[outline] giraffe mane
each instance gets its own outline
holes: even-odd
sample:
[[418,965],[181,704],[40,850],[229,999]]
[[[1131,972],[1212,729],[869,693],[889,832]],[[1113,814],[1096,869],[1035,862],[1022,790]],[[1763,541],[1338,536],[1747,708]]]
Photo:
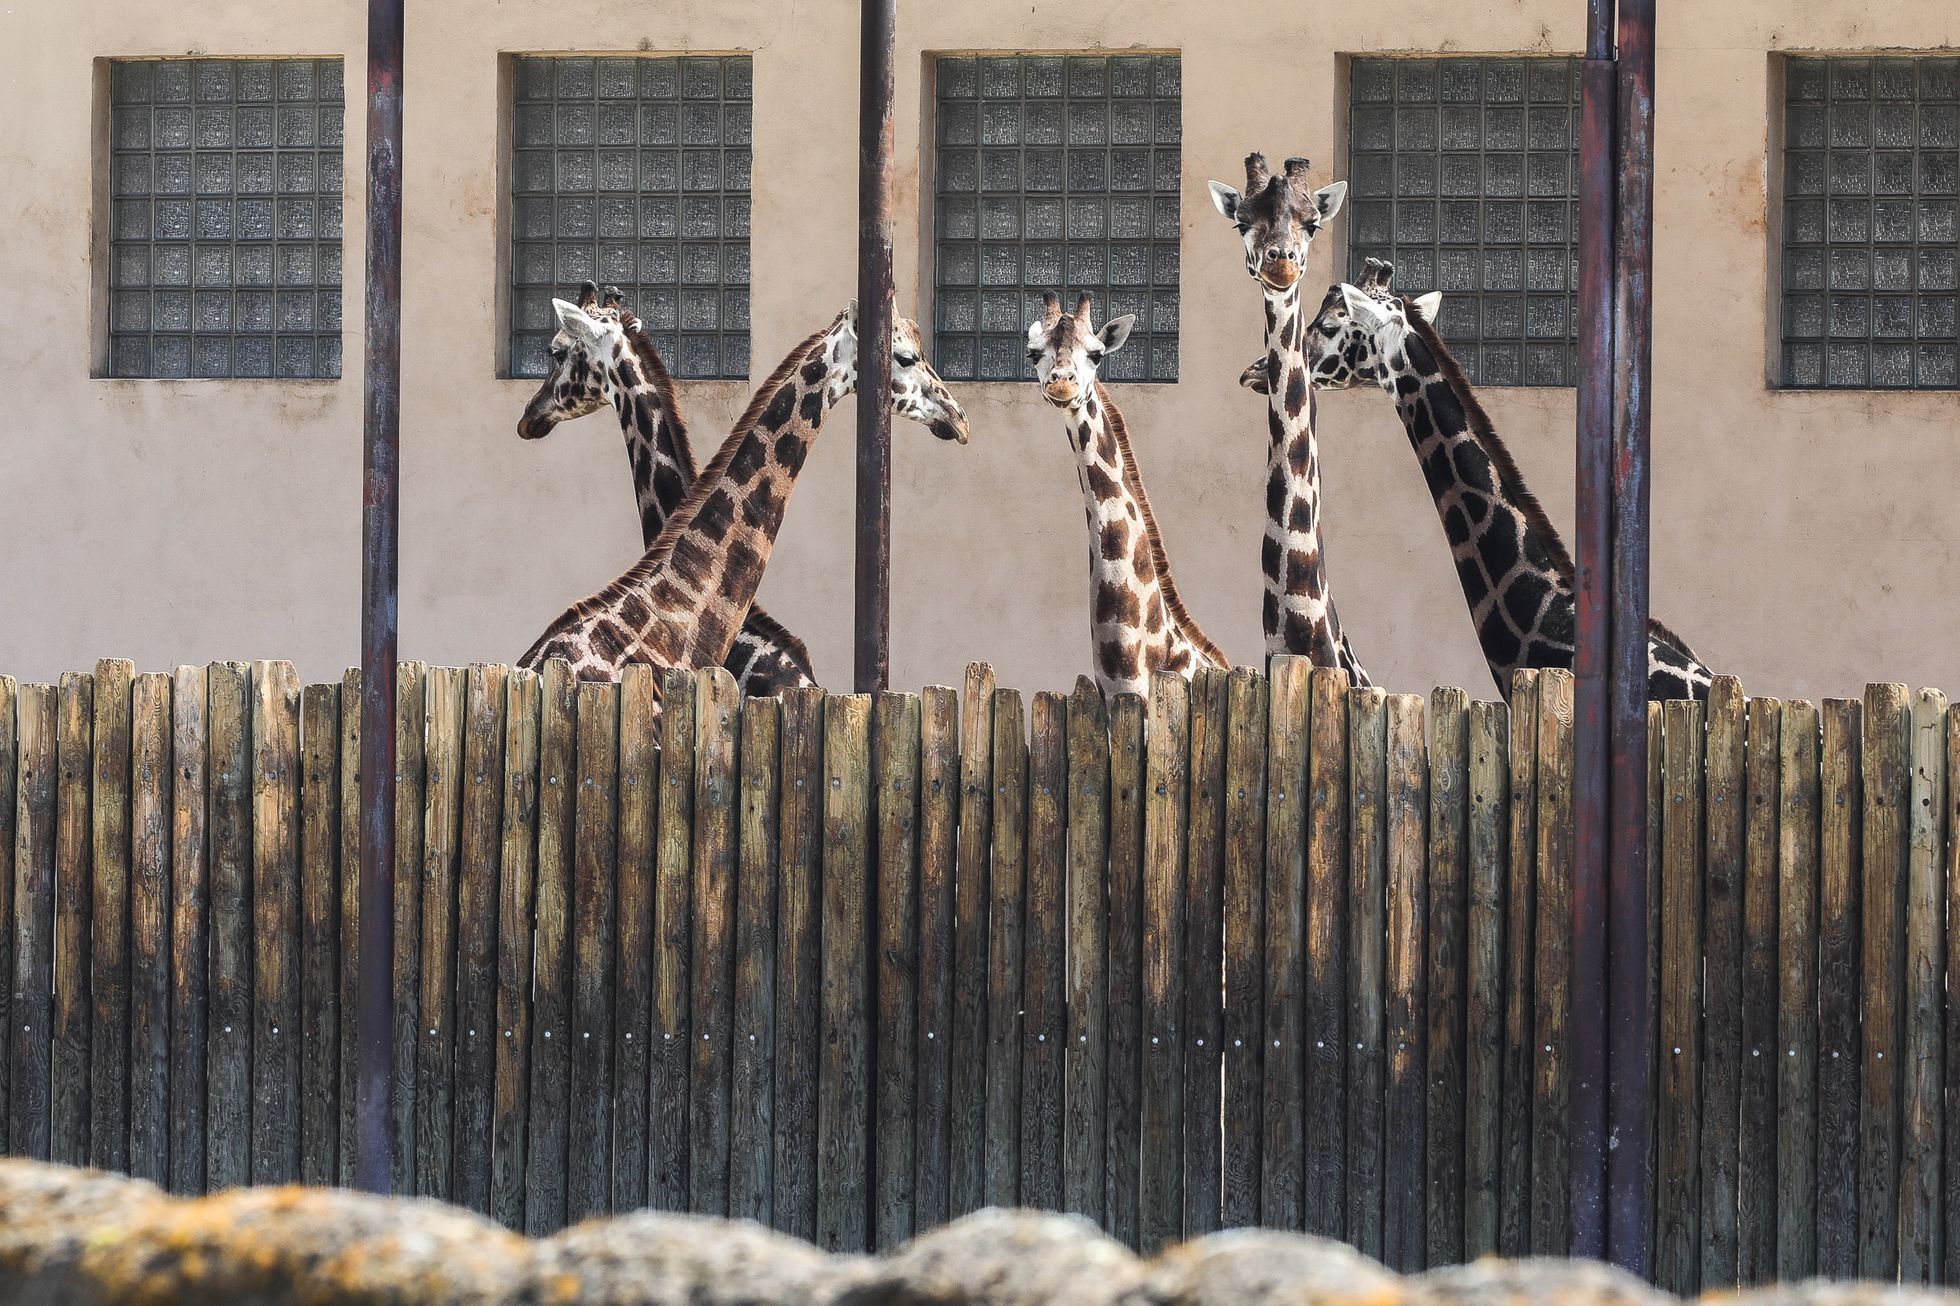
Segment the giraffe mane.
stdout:
[[796,345],[752,395],[751,400],[710,463],[689,488],[688,493],[639,562],[601,592],[610,596],[638,582],[670,558],[675,543],[691,524],[701,506],[781,386],[806,362],[812,350],[820,345],[837,323],[833,322]]
[[687,426],[680,409],[675,381],[662,356],[639,318],[631,314],[623,315],[621,324],[628,344],[656,393],[657,401],[668,423],[677,461],[681,466],[687,488],[691,488],[695,475],[696,463]]
[[1100,379],[1095,384],[1095,393],[1104,410],[1106,424],[1124,459],[1124,483],[1138,503],[1158,580],[1170,618],[1199,649],[1217,666],[1230,666],[1229,658],[1202,630],[1183,602],[1175,584],[1158,528],[1129,439],[1126,420]]
[[[1567,584],[1575,584],[1575,564],[1563,541],[1536,496],[1529,489],[1516,462],[1475,395],[1457,360],[1449,351],[1431,322],[1419,312],[1411,297],[1399,297],[1411,328],[1423,340],[1436,360],[1440,371],[1454,390],[1470,424],[1495,469],[1505,494],[1522,509],[1530,526],[1541,535],[1556,571]],[[1674,647],[1698,663],[1703,661],[1680,635],[1656,618],[1649,617],[1649,634]]]

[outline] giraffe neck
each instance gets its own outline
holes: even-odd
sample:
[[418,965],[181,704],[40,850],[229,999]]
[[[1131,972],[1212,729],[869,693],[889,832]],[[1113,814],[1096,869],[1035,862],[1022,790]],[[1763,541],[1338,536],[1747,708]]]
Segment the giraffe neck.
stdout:
[[1321,526],[1319,458],[1314,428],[1315,400],[1304,355],[1304,320],[1298,283],[1286,292],[1265,294],[1269,445],[1266,530],[1262,545],[1262,569],[1265,589],[1262,616],[1268,654],[1289,653],[1307,655],[1316,666],[1345,668],[1358,686],[1370,684],[1342,628],[1328,588]]
[[1572,564],[1565,548],[1484,415],[1462,373],[1434,335],[1413,324],[1402,345],[1387,358],[1382,386],[1392,394],[1440,518],[1484,655],[1501,692],[1508,693],[1512,672],[1521,667],[1569,667],[1573,664],[1576,623]]
[[616,366],[612,399],[619,418],[631,469],[645,547],[651,546],[668,518],[678,509],[694,479],[695,466],[687,429],[679,409],[675,388],[663,361],[641,334],[628,331],[626,348]]
[[1222,653],[1197,628],[1177,596],[1121,414],[1099,382],[1079,404],[1067,410],[1068,437],[1075,450],[1089,533],[1091,628],[1098,682],[1105,693],[1144,693],[1153,670],[1172,670],[1188,675],[1202,665],[1227,666]]

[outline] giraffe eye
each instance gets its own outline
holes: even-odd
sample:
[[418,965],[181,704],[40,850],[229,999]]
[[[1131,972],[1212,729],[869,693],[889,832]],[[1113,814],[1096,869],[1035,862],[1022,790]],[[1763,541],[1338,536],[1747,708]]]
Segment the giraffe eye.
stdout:
[[893,355],[894,364],[902,368],[908,368],[916,365],[919,360],[917,355],[904,352],[898,352]]

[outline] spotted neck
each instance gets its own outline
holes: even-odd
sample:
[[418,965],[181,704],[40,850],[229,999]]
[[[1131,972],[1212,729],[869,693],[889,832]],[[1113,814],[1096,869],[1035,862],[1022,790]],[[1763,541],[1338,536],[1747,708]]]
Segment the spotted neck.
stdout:
[[1225,656],[1199,629],[1177,594],[1121,414],[1099,381],[1081,402],[1064,411],[1068,435],[1075,454],[1089,532],[1091,626],[1098,683],[1106,694],[1146,692],[1151,672],[1168,669],[1188,676],[1201,666],[1227,667]]
[[612,400],[620,421],[631,470],[645,547],[652,546],[666,520],[679,508],[694,478],[695,464],[687,428],[679,410],[674,383],[661,357],[636,333],[628,331],[628,348],[617,364]]
[[[1572,668],[1575,659],[1576,601],[1571,557],[1482,409],[1464,375],[1430,325],[1412,317],[1401,344],[1386,355],[1379,383],[1392,395],[1436,507],[1484,655],[1500,694],[1509,695],[1513,672],[1521,668]],[[1649,638],[1650,697],[1705,697],[1713,675],[1676,635],[1656,623]]]
[[1262,614],[1267,654],[1291,653],[1308,656],[1314,665],[1344,668],[1357,686],[1371,685],[1343,630],[1328,587],[1321,527],[1319,460],[1314,428],[1316,404],[1304,355],[1304,318],[1298,282],[1284,292],[1265,291],[1269,447],[1266,530],[1262,544],[1262,568],[1265,592]]

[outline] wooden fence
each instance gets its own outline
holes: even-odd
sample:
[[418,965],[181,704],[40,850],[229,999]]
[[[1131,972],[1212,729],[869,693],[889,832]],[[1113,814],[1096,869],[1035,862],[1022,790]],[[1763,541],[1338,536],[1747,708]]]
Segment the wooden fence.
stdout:
[[[1074,1209],[1138,1245],[1255,1222],[1332,1234],[1402,1268],[1566,1246],[1572,710],[1568,675],[1523,676],[1510,705],[1386,694],[1282,658],[1271,671],[1158,678],[1148,700],[998,690],[982,665],[955,691],[741,701],[721,670],[671,678],[657,725],[650,671],[604,686],[495,667],[401,669],[396,947],[396,1182],[534,1231],[641,1204],[752,1217],[833,1247],[882,1246],[987,1202]],[[224,663],[150,676],[108,660],[57,685],[0,687],[0,1118],[10,1152],[125,1170],[186,1193],[257,1181],[350,1179],[359,679],[301,687],[288,663]],[[1709,702],[1653,708],[1657,1277],[1676,1290],[1814,1273],[1960,1281],[1959,1001],[1947,989],[1948,929],[1960,930],[1960,844],[1945,775],[1960,764],[1960,722],[1937,693],[1874,685],[1862,702],[1747,699],[1725,679]]]

